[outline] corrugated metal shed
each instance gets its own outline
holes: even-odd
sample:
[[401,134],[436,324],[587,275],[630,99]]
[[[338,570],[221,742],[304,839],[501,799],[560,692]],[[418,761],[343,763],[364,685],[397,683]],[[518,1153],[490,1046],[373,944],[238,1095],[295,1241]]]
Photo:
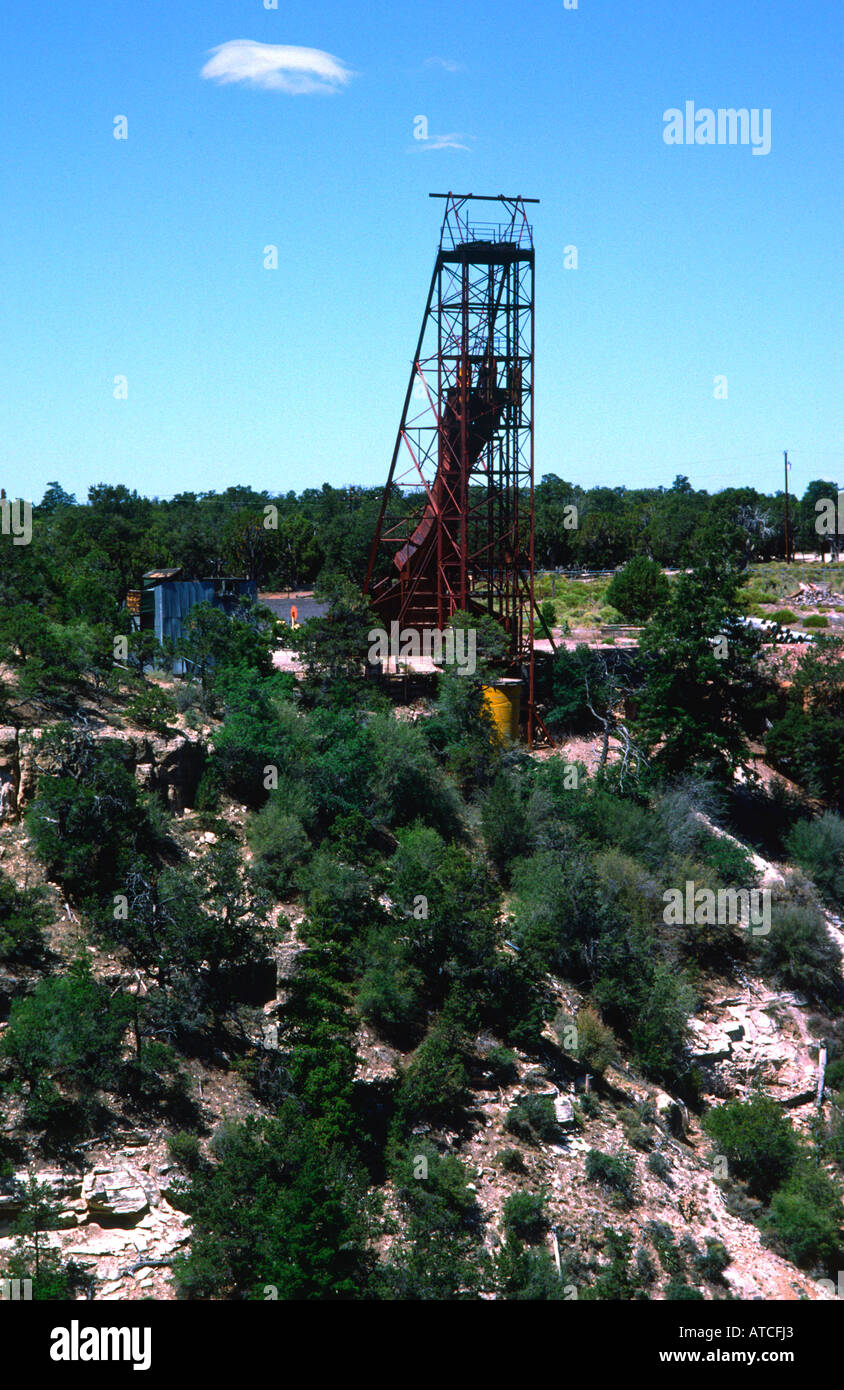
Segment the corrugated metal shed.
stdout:
[[[212,578],[195,581],[167,579],[155,583],[158,575],[179,574],[181,570],[169,571],[151,571],[143,576],[145,587],[141,600],[141,628],[154,630],[159,641],[169,638],[175,642],[182,636],[184,621],[191,609],[198,603],[207,602],[231,615],[235,613],[241,597],[257,601],[258,587],[256,581],[228,578]],[[175,674],[184,674],[185,661],[176,660],[173,667]]]

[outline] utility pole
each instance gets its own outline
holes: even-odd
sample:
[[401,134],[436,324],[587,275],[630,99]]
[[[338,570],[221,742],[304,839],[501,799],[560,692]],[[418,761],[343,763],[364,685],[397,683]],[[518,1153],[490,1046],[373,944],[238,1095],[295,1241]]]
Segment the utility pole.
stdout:
[[790,562],[789,505],[788,478],[788,471],[789,467],[787,451],[784,451],[785,491],[785,555],[786,563]]

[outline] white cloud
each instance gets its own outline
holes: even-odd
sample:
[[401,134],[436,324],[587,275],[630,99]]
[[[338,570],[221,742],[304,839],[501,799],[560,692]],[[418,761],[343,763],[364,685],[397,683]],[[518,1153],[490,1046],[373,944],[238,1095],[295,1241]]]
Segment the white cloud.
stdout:
[[292,95],[334,92],[345,86],[354,74],[341,60],[321,50],[292,46],[268,45],[245,39],[228,41],[212,50],[212,56],[201,70],[201,77],[223,84],[242,82],[265,89],[285,92]]
[[449,73],[456,73],[464,70],[464,65],[454,60],[440,57],[432,57],[425,60],[424,66],[429,67],[439,67]]
[[413,149],[432,151],[444,149],[450,149],[470,151],[470,147],[462,142],[468,138],[460,133],[451,133],[447,134],[433,134],[426,138],[418,140],[414,145]]

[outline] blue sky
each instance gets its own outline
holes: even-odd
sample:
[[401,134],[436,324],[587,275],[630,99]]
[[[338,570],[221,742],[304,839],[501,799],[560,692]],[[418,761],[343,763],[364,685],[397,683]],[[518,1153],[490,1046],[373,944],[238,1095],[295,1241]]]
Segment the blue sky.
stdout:
[[[332,483],[380,484],[386,473],[435,254],[442,208],[428,191],[520,193],[542,199],[533,212],[537,261],[536,470],[584,484],[669,485],[678,471],[710,490],[743,482],[771,490],[782,483],[782,449],[789,448],[796,492],[817,476],[844,481],[842,351],[842,145],[840,124],[844,10],[839,0],[681,0],[582,0],[571,10],[560,0],[462,0],[356,5],[324,0],[267,11],[263,0],[118,0],[108,4],[40,6],[6,0],[0,61],[2,145],[0,243],[4,325],[0,347],[0,434],[6,492],[37,500],[54,477],[83,499],[91,482],[123,482],[153,496],[247,484],[274,492]],[[771,153],[757,157],[748,146],[668,146],[662,113],[690,100],[702,106],[771,109]],[[237,40],[316,51],[273,87],[200,75],[214,50]],[[264,246],[278,246],[279,269],[264,270]],[[418,115],[428,120],[428,143],[412,138]],[[128,119],[128,140],[112,138],[117,115]],[[578,246],[578,269],[564,268],[566,245]],[[128,399],[113,398],[116,376],[127,377]],[[231,74],[236,52],[225,48],[217,63]],[[715,399],[714,379],[727,377],[727,399]],[[250,51],[246,68],[257,72],[262,51]]]

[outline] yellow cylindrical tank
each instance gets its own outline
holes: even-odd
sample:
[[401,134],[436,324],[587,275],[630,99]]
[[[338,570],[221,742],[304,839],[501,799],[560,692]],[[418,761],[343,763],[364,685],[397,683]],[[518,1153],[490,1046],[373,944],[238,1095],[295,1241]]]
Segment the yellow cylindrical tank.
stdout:
[[507,737],[515,741],[519,736],[520,703],[522,682],[514,677],[497,681],[494,685],[483,686],[484,701],[493,719],[500,739]]

